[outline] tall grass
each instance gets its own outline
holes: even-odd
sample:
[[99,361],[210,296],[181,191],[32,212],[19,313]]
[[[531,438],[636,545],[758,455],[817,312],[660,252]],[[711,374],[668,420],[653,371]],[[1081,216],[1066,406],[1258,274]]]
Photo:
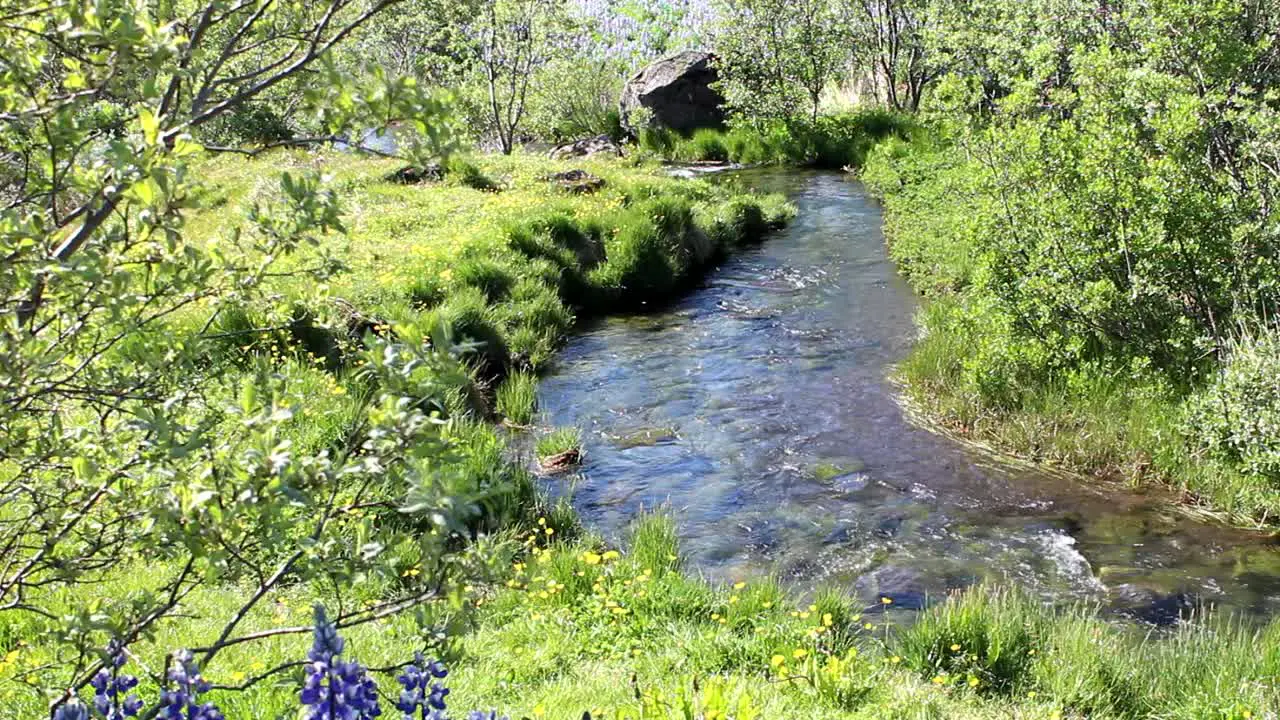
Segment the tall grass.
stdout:
[[497,391],[496,406],[498,413],[510,422],[519,425],[528,425],[533,419],[536,408],[536,376],[529,372],[522,372],[510,374]]

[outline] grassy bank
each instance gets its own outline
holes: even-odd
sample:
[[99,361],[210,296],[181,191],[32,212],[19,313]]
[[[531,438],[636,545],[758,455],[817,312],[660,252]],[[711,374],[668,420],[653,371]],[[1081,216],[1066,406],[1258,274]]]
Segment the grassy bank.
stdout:
[[[450,328],[455,339],[478,342],[471,355],[483,377],[499,380],[511,370],[541,368],[578,318],[641,310],[667,302],[738,245],[757,241],[787,220],[792,210],[780,196],[754,196],[731,188],[669,179],[658,168],[595,160],[557,162],[533,156],[491,157],[450,164],[442,181],[400,182],[391,178],[399,168],[398,161],[300,153],[279,153],[257,161],[225,156],[203,166],[218,211],[200,213],[187,224],[193,235],[213,238],[228,213],[262,201],[274,172],[316,170],[329,174],[329,185],[341,200],[348,233],[291,262],[294,269],[326,255],[344,267],[321,287],[306,276],[278,282],[281,302],[272,308],[248,308],[219,320],[226,332],[275,325],[283,313],[289,315],[291,337],[239,335],[241,347],[287,342],[338,365],[343,345],[367,329],[402,324],[428,327],[438,322]],[[603,187],[586,193],[549,177],[576,168],[603,179]]]
[[[1172,488],[1186,507],[1241,524],[1273,523],[1280,509],[1274,462],[1275,371],[1280,361],[1267,332],[1242,316],[1218,361],[1211,349],[1197,351],[1190,367],[1172,360],[1177,333],[1190,333],[1191,319],[1173,317],[1168,331],[1137,288],[1129,298],[1117,297],[1100,275],[1106,271],[1071,257],[1076,248],[1052,249],[1077,230],[1050,224],[1081,216],[1059,195],[1050,210],[1026,193],[1010,204],[1010,170],[950,142],[924,135],[913,142],[888,143],[872,155],[862,177],[883,201],[891,255],[929,300],[920,317],[923,338],[899,370],[916,411],[956,433],[1020,457],[1111,480]],[[1028,250],[1029,237],[1049,246],[1043,250]],[[1124,339],[1147,332],[1149,341]]]
[[[1208,618],[1161,635],[1106,623],[1088,608],[1050,609],[1019,593],[981,587],[949,598],[917,618],[887,600],[867,609],[832,591],[799,602],[769,580],[747,579],[722,588],[710,585],[683,570],[672,523],[663,517],[641,520],[621,553],[590,537],[564,541],[576,532],[553,515],[525,534],[491,538],[481,549],[503,567],[488,583],[477,583],[455,602],[430,605],[427,611],[452,630],[443,657],[450,666],[451,708],[495,708],[514,717],[579,720],[586,711],[594,718],[1058,718],[1167,718],[1244,720],[1280,710],[1280,623],[1254,630]],[[405,617],[346,630],[347,655],[373,668],[398,666],[423,641],[417,622]],[[194,618],[134,647],[137,658],[208,640],[219,628],[211,619],[237,607],[243,589],[233,585],[193,599],[185,608]],[[210,695],[230,718],[284,718],[296,713],[296,677],[287,674],[236,692],[215,689]],[[235,686],[274,664],[303,656],[310,644],[309,635],[283,636],[249,649],[232,649],[207,675],[216,686]],[[310,603],[323,597],[300,587],[277,594],[248,620],[248,628],[265,629],[307,623]],[[5,717],[40,718],[41,704],[10,694]],[[24,646],[6,669],[22,669],[40,650]],[[391,672],[374,674],[389,699],[399,692]],[[112,589],[127,591],[127,579]]]

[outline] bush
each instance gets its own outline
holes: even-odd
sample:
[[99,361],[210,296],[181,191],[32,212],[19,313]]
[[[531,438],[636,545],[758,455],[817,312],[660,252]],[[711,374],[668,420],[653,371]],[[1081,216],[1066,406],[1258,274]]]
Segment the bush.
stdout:
[[1220,371],[1208,386],[1189,401],[1185,431],[1198,449],[1249,474],[1259,476],[1280,490],[1280,333],[1273,330],[1237,339]]
[[234,112],[221,115],[208,125],[202,133],[212,144],[223,145],[266,145],[291,139],[294,135],[292,128],[282,115],[268,103],[258,102],[244,105]]

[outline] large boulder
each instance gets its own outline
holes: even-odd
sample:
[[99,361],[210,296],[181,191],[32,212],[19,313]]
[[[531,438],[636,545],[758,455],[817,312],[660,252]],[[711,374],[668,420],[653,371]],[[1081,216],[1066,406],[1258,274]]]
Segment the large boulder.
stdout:
[[712,54],[699,51],[685,51],[661,58],[640,71],[625,84],[620,99],[620,111],[624,123],[631,132],[641,129],[632,125],[639,114],[648,114],[648,124],[685,133],[704,128],[721,128],[725,120],[722,95],[712,86],[719,79]]

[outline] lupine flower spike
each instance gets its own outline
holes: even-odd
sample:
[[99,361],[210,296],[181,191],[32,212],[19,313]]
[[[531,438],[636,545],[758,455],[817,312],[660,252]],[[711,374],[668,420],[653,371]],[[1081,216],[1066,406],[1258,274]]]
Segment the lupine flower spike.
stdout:
[[322,607],[317,605],[315,609],[315,625],[313,647],[309,650],[304,683],[300,698],[307,711],[306,720],[370,720],[381,715],[375,683],[367,676],[364,667],[354,662],[345,662],[339,658],[344,648],[344,641],[338,636],[336,627],[328,620]]
[[395,707],[403,713],[404,720],[444,720],[446,707],[445,698],[451,691],[441,683],[435,681],[444,679],[448,673],[447,668],[437,660],[427,661],[419,651],[415,656],[415,662],[405,668],[403,672],[397,679],[403,689]]
[[95,692],[93,707],[96,716],[108,720],[120,720],[136,717],[143,707],[142,701],[135,695],[129,692],[138,684],[137,677],[121,674],[120,670],[127,661],[122,643],[114,639],[108,643],[106,650],[106,665],[97,672],[90,682]]
[[223,715],[213,702],[200,703],[201,696],[211,688],[210,683],[201,675],[192,655],[189,651],[181,650],[174,653],[172,666],[168,676],[173,688],[164,690],[160,695],[159,710],[157,717],[161,720],[225,720]]

